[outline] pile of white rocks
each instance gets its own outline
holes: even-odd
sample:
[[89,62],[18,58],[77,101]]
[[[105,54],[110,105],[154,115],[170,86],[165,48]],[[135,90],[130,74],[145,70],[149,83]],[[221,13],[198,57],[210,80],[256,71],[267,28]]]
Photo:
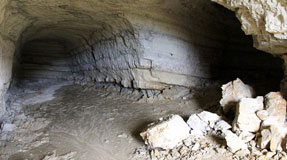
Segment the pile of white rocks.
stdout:
[[184,121],[183,118],[178,115],[169,115],[165,117],[161,118],[155,122],[150,124],[146,130],[140,134],[143,139],[148,146],[153,149],[156,148],[164,149],[165,150],[172,149],[177,146],[182,144],[182,142],[190,137],[196,137],[203,136],[211,132],[224,133],[232,127],[227,122],[221,119],[221,117],[214,113],[204,111],[198,114],[194,114],[190,116],[187,122]]
[[[226,136],[227,145],[230,147],[231,151],[235,151],[246,148],[246,143],[254,139],[256,140],[258,145],[262,149],[266,148],[273,152],[278,151],[287,150],[281,147],[286,146],[287,130],[287,125],[285,121],[286,115],[286,100],[282,96],[280,92],[271,92],[264,96],[259,96],[254,99],[254,90],[249,86],[243,83],[240,79],[236,79],[235,81],[227,83],[226,85],[223,85],[222,90],[223,96],[220,103],[226,113],[231,109],[236,109],[235,119],[233,120],[232,129],[234,133],[229,132]],[[234,139],[238,139],[236,143],[234,143]]]
[[[249,86],[243,83],[239,78],[222,86],[222,99],[219,101],[225,114],[235,113],[235,117],[232,123],[229,123],[217,114],[205,111],[197,114],[192,114],[186,122],[178,115],[168,115],[149,125],[147,130],[146,130],[140,134],[149,148],[150,149],[170,150],[177,148],[183,144],[186,146],[184,142],[193,137],[203,137],[208,134],[215,134],[225,139],[227,145],[231,153],[250,153],[250,151],[254,150],[255,144],[258,149],[266,149],[274,153],[278,151],[286,150],[287,128],[287,123],[285,122],[286,112],[286,101],[282,96],[280,92],[271,92],[264,96],[260,96],[253,98],[255,94],[254,90]],[[196,148],[196,143],[194,143],[192,148]],[[254,149],[249,149],[251,145]],[[192,151],[197,149],[191,149]]]

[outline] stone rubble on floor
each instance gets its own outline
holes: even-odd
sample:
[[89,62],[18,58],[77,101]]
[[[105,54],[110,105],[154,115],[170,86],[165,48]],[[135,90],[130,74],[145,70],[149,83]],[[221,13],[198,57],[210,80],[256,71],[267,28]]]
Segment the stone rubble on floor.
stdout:
[[[229,153],[224,155],[232,159],[250,159],[254,160],[277,159],[287,160],[286,152],[287,138],[286,107],[286,101],[282,96],[280,92],[271,92],[264,96],[259,96],[254,99],[254,90],[249,86],[243,83],[239,78],[222,86],[223,94],[220,103],[223,108],[221,108],[227,112],[228,111],[226,107],[232,105],[233,109],[236,109],[233,122],[225,121],[224,115],[222,116],[206,111],[191,115],[186,122],[190,129],[190,136],[178,138],[177,145],[171,145],[168,147],[162,147],[159,149],[150,143],[146,143],[148,146],[147,156],[151,156],[147,159],[161,160],[168,159],[196,159],[200,154],[202,156],[213,149],[211,144],[202,145],[200,141],[204,140],[208,142],[212,142],[205,139],[211,136],[219,137],[219,139],[224,139],[225,144],[214,144],[216,153]],[[158,135],[161,131],[160,129],[152,131],[149,136]],[[180,126],[178,125],[176,130],[181,130]],[[186,125],[182,125],[186,131]],[[172,132],[164,132],[168,134]],[[163,135],[167,137],[171,135]],[[223,146],[222,150],[219,146]],[[143,136],[142,136],[145,140],[147,139]]]

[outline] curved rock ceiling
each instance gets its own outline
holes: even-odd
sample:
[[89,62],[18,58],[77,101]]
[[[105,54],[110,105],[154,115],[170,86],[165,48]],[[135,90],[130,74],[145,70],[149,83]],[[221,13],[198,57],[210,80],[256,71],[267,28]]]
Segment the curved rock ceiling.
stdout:
[[237,23],[230,19],[229,13],[223,8],[209,0],[81,0],[1,0],[0,6],[0,97],[4,103],[4,94],[9,86],[12,76],[12,66],[15,70],[21,58],[21,48],[33,41],[45,42],[42,40],[55,41],[63,44],[68,55],[66,60],[69,65],[71,76],[66,78],[81,82],[95,81],[100,82],[115,82],[121,84],[125,87],[132,87],[148,89],[162,89],[170,85],[180,85],[189,87],[200,86],[210,79],[219,75],[220,58],[223,52],[234,52],[235,48],[244,53],[255,52],[249,45],[250,40],[244,41],[239,30],[233,31]]

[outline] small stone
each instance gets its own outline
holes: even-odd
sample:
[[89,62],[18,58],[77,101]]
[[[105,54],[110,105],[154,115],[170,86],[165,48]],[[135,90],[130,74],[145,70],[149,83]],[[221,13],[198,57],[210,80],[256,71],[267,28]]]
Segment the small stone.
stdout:
[[218,123],[217,121],[214,127],[214,130],[218,131],[222,131],[224,133],[226,130],[231,129],[231,125],[227,123],[227,122],[223,120],[219,120]]
[[267,152],[265,155],[267,159],[269,159],[273,157],[276,153],[277,152]]
[[179,115],[170,115],[159,119],[157,122],[150,124],[148,129],[140,134],[143,139],[147,145],[148,145],[152,148],[172,149],[173,148],[191,135],[189,133],[190,129],[188,126],[184,121]]
[[124,133],[119,134],[117,137],[120,138],[128,138],[128,135]]
[[241,140],[243,139],[240,139],[237,135],[233,133],[229,130],[224,134],[226,134],[225,139],[227,143],[227,145],[232,153],[234,153],[239,150],[242,149],[247,149],[247,145]]
[[223,110],[225,113],[229,111],[232,107],[235,111],[235,107],[237,103],[240,99],[245,98],[252,98],[255,94],[253,88],[248,85],[244,84],[238,77],[237,79],[222,86],[222,99],[220,100],[220,104],[223,108]]
[[250,151],[247,149],[243,149],[245,150],[240,150],[235,153],[237,156],[242,157],[243,157],[250,154]]
[[195,143],[191,150],[194,151],[195,151],[199,150],[200,146],[200,144],[199,143]]
[[256,112],[257,117],[261,120],[266,120],[268,117],[268,112],[265,110],[261,110]]
[[189,137],[183,141],[184,145],[189,146],[191,146],[193,142],[192,138],[190,137]]

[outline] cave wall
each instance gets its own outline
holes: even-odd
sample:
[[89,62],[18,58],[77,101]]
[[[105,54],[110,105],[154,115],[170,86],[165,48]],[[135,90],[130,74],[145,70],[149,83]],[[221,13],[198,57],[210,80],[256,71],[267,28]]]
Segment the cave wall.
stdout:
[[284,69],[284,76],[281,82],[281,91],[287,98],[287,80],[286,63],[287,29],[287,2],[280,0],[264,0],[260,1],[240,0],[235,1],[231,0],[211,0],[225,7],[234,12],[241,24],[241,28],[246,35],[252,35],[253,39],[253,46],[258,49],[282,58],[285,64],[283,65]]
[[60,79],[67,80],[72,79],[71,62],[69,53],[66,52],[65,47],[62,43],[56,40],[36,40],[30,41],[24,44],[21,51],[20,66],[18,71],[14,78],[24,79],[28,78],[29,79]]
[[[246,43],[241,38],[238,42],[232,32],[241,32],[239,28],[233,31],[233,26],[238,24],[233,21],[226,21],[226,15],[231,14],[220,6],[208,0],[177,0],[152,0],[148,1],[140,0],[88,0],[84,1],[66,0],[35,1],[31,0],[2,0],[0,4],[0,77],[0,90],[1,104],[0,109],[4,109],[5,94],[13,77],[15,79],[20,76],[17,65],[22,63],[25,67],[21,67],[26,71],[30,70],[28,74],[22,72],[24,77],[59,78],[64,78],[82,83],[91,82],[115,82],[127,87],[131,87],[147,89],[162,89],[171,85],[180,85],[190,87],[202,87],[211,80],[220,76],[223,71],[222,67],[231,63],[222,59],[228,56],[234,60],[242,56],[232,48],[235,41],[236,48],[244,48]],[[50,62],[44,62],[42,56],[55,55],[48,45],[33,43],[37,41],[46,41],[55,40],[65,47],[60,50],[68,56],[64,57],[66,65],[56,64],[57,60],[50,58]],[[29,56],[33,51],[24,48],[30,45],[40,53]],[[254,51],[251,46],[241,51],[246,55]],[[31,65],[31,63],[41,63],[40,66]],[[249,63],[254,60],[252,59],[240,63]],[[35,72],[35,68],[42,71],[40,73]],[[12,77],[12,66],[14,68]],[[52,48],[60,48],[55,46]]]

